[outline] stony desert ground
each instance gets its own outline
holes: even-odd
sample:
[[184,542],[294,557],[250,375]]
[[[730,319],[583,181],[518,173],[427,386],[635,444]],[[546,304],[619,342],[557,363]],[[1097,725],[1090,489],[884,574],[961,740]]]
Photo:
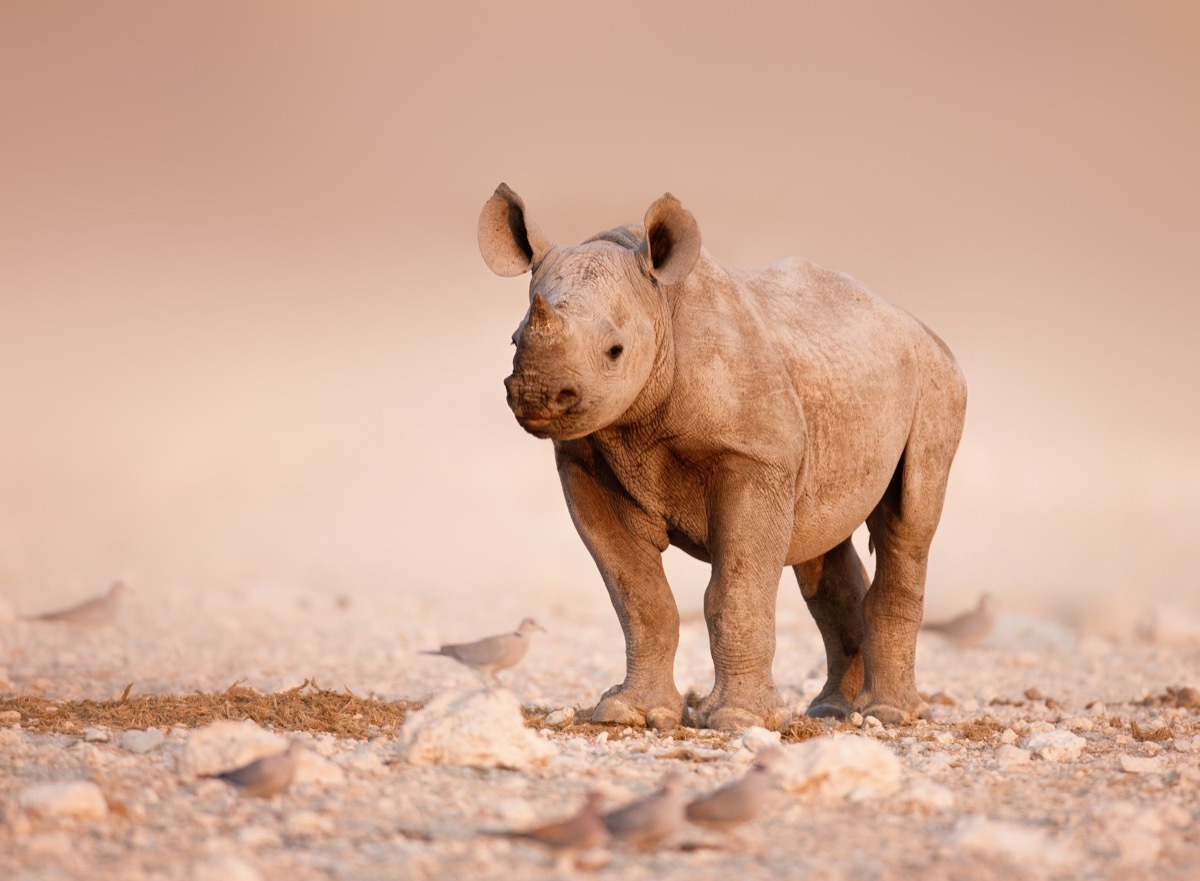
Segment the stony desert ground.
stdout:
[[[16,617],[32,610],[33,595],[14,595],[3,607],[0,736],[0,851],[7,879],[543,878],[571,872],[534,847],[486,833],[525,828],[573,813],[592,788],[613,808],[649,793],[668,769],[682,770],[688,792],[702,794],[745,773],[753,754],[780,737],[759,729],[731,737],[687,728],[664,734],[584,725],[582,714],[623,672],[619,630],[603,595],[578,593],[568,603],[512,594],[466,603],[435,596],[348,596],[267,583],[249,590],[165,598],[135,585],[112,625],[83,630]],[[1200,644],[1145,632],[1115,637],[1084,632],[1002,607],[990,638],[964,649],[926,632],[919,647],[919,684],[932,701],[935,719],[905,728],[802,723],[782,734],[789,764],[759,815],[732,837],[688,827],[648,853],[607,844],[582,855],[577,871],[599,878],[1043,878],[1194,877],[1200,845]],[[405,752],[402,731],[420,717],[411,709],[402,727],[345,738],[318,731],[266,731],[253,723],[164,726],[148,734],[102,726],[47,732],[33,713],[12,709],[18,698],[106,701],[132,695],[180,695],[250,688],[269,696],[300,686],[311,677],[320,688],[383,701],[425,701],[446,694],[466,707],[447,738],[474,738],[470,747]],[[485,695],[468,669],[415,650],[506,629],[530,612],[549,630],[505,678],[512,691]],[[821,644],[795,588],[781,590],[776,676],[787,701],[800,710],[821,686]],[[306,748],[295,783],[272,799],[239,798],[225,783],[196,776],[280,747],[291,734]],[[682,689],[703,690],[712,677],[703,620],[685,605],[676,677]],[[841,739],[868,740],[872,749],[841,758],[817,756],[814,745]],[[97,788],[65,793],[44,785],[87,780]],[[520,728],[519,701],[531,727]]]

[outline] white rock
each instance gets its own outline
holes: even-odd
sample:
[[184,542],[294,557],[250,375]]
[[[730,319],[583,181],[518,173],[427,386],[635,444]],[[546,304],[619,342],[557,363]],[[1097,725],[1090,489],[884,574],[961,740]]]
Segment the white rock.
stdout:
[[99,727],[87,727],[84,732],[84,742],[89,743],[102,743],[110,741],[109,731],[105,728]]
[[145,754],[161,747],[166,739],[161,730],[154,728],[144,730],[134,730],[126,731],[119,740],[119,746],[125,750],[137,754]]
[[1011,728],[1007,728],[1000,734],[999,739],[1002,744],[1015,744],[1018,738],[1016,732]]
[[262,876],[254,867],[240,858],[230,855],[219,855],[194,864],[192,868],[192,881],[261,881]]
[[1044,830],[1015,823],[992,820],[982,816],[970,816],[962,820],[957,826],[951,842],[956,847],[983,855],[1003,857],[1014,861],[1065,868],[1078,862],[1079,854],[1071,847],[1063,843],[1051,841]]
[[1123,755],[1119,756],[1119,764],[1123,772],[1134,774],[1145,774],[1160,773],[1163,769],[1163,762],[1161,758],[1140,756]]
[[757,726],[750,726],[743,730],[739,737],[732,741],[730,745],[745,750],[755,755],[766,749],[777,747],[781,744],[781,734],[777,731],[773,731]]
[[288,746],[285,738],[267,731],[250,720],[237,721],[219,720],[192,732],[187,741],[184,753],[185,766],[195,775],[213,774],[240,767],[262,757],[283,751]]
[[526,770],[545,763],[558,752],[556,746],[525,727],[519,703],[512,693],[503,689],[487,692],[477,688],[447,691],[434,697],[422,709],[408,713],[398,741],[398,755],[402,760],[415,764],[446,764],[485,768],[499,767],[517,770]]
[[893,751],[876,739],[855,735],[814,738],[784,749],[781,760],[772,765],[782,788],[795,792],[815,792],[825,797],[864,800],[895,793],[901,786],[901,763]]
[[346,778],[344,770],[333,761],[306,749],[298,750],[296,769],[293,781],[293,785],[313,784],[325,787],[337,786],[345,783]]
[[28,787],[20,793],[19,801],[23,809],[32,814],[45,817],[57,817],[64,816],[88,819],[102,819],[108,814],[108,806],[102,791],[97,785],[89,781],[76,780],[70,781],[38,784]]
[[1012,767],[1024,764],[1030,760],[1032,753],[1009,743],[1002,743],[995,751],[996,762],[1000,769],[1006,770]]
[[1055,729],[1030,735],[1020,743],[1023,748],[1047,761],[1066,761],[1078,758],[1087,742],[1085,739],[1069,731]]
[[555,710],[546,716],[545,723],[550,726],[561,726],[575,719],[575,708],[567,707]]
[[383,772],[386,767],[383,759],[373,748],[359,748],[343,754],[333,759],[342,767],[367,776],[372,776]]

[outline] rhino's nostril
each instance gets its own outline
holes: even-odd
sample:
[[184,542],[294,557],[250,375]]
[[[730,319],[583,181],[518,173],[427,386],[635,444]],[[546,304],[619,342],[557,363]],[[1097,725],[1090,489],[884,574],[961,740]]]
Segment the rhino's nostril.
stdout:
[[553,398],[551,402],[551,407],[558,412],[564,412],[576,403],[579,398],[579,394],[572,388],[568,387],[560,390]]

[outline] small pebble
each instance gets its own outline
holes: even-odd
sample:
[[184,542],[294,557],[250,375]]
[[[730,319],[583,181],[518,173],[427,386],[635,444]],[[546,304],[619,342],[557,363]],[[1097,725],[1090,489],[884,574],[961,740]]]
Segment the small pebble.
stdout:
[[131,730],[124,733],[119,740],[119,746],[126,751],[139,755],[151,752],[161,747],[166,739],[161,730],[154,728],[144,730]]
[[1155,757],[1149,757],[1125,755],[1120,755],[1119,764],[1124,773],[1137,774],[1145,774],[1158,773],[1163,769],[1162,759]]

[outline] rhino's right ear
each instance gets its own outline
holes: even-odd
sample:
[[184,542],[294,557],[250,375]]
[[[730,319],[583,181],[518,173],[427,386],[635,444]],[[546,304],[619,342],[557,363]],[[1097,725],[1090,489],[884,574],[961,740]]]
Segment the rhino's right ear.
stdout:
[[668,193],[651,204],[645,215],[645,238],[638,249],[638,257],[646,272],[661,284],[672,285],[683,281],[692,270],[700,254],[701,242],[700,230],[694,216],[684,208],[677,198]]
[[552,246],[533,219],[527,215],[523,201],[507,184],[501,183],[483,208],[478,221],[478,240],[481,253],[488,266],[498,275],[509,277],[519,275],[537,266]]

